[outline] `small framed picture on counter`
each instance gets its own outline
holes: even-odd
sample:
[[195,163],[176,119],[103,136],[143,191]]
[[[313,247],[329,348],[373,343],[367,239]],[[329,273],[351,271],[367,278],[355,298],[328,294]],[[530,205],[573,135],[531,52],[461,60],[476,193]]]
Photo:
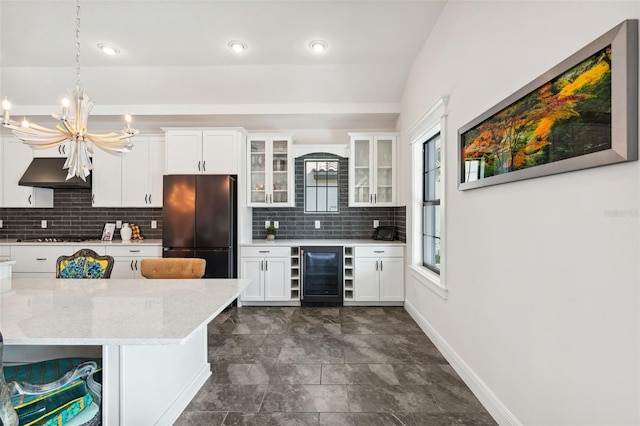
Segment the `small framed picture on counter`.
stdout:
[[112,241],[113,235],[115,231],[115,223],[105,223],[101,239],[103,241]]

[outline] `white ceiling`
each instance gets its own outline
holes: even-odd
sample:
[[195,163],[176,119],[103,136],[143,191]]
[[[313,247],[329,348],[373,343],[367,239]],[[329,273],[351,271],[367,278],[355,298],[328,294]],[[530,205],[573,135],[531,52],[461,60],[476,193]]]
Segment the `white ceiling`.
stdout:
[[[81,0],[81,83],[96,104],[92,117],[99,116],[97,123],[107,123],[115,116],[126,112],[134,114],[138,127],[156,129],[160,126],[196,125],[241,126],[251,129],[328,128],[388,129],[394,127],[404,84],[410,67],[447,0],[327,1],[250,1],[184,0],[180,1],[124,0]],[[75,88],[75,24],[76,6],[74,0],[0,0],[0,95],[11,99],[16,114],[47,115],[54,111],[67,90]],[[324,55],[312,54],[307,44],[314,39],[324,39],[330,46]],[[250,48],[242,55],[233,54],[226,45],[232,39],[243,40]],[[104,56],[96,46],[101,42],[116,45],[122,53],[114,57]]]

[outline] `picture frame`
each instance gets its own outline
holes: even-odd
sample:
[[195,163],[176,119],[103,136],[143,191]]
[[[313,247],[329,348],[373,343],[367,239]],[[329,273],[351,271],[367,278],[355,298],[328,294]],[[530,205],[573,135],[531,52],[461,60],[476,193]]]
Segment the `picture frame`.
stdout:
[[458,190],[465,190],[628,161],[636,161],[638,156],[638,19],[626,20],[458,130],[459,177]]
[[102,234],[101,240],[104,241],[112,241],[115,230],[115,223],[105,223]]

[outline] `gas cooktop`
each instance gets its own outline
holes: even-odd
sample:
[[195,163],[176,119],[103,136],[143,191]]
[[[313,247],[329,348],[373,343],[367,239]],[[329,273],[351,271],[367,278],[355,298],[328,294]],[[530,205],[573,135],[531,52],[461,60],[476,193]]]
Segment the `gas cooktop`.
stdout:
[[38,237],[32,237],[20,239],[15,240],[18,242],[27,242],[31,243],[36,242],[49,242],[47,243],[54,242],[52,243],[61,242],[81,242],[98,239],[93,237],[82,237],[60,236],[42,236]]

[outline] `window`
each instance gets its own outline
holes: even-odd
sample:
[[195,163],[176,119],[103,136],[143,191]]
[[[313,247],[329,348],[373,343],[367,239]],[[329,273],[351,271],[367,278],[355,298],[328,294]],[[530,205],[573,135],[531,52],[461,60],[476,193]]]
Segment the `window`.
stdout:
[[304,161],[305,167],[305,213],[327,212],[338,213],[339,187],[338,180],[339,168],[339,164],[337,160],[323,160],[309,159]]
[[422,232],[422,242],[423,246],[422,257],[423,266],[439,274],[440,273],[441,257],[440,247],[441,241],[441,201],[442,188],[441,169],[441,139],[440,132],[423,143],[423,181],[422,214],[423,221]]

